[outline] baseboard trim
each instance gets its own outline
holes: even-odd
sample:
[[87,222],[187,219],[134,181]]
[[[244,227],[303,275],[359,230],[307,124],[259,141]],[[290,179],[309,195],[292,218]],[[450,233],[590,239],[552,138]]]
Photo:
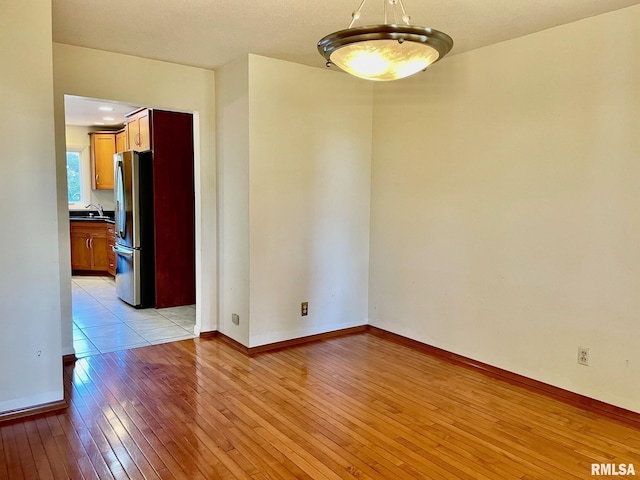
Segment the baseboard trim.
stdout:
[[539,393],[590,412],[598,414],[636,428],[640,428],[640,414],[626,409],[539,381],[453,353],[373,326],[368,326],[368,332],[381,338],[394,342],[448,362],[476,370],[490,377],[495,378],[525,389]]
[[237,350],[246,355],[249,355],[249,349],[237,341],[226,335],[218,331],[211,331],[207,332],[200,332],[199,338],[205,340],[211,340],[215,339],[220,341]]
[[242,353],[246,355],[250,355],[249,348],[245,346],[239,342],[228,336],[222,333],[218,332],[217,337],[221,342]]
[[200,332],[199,337],[199,338],[204,339],[212,339],[218,337],[218,331],[209,331],[205,332]]
[[279,342],[248,348],[249,355],[254,355],[262,353],[269,352],[319,341],[337,337],[362,333],[366,332],[368,328],[367,324],[361,326],[353,327],[307,336]]
[[17,409],[1,413],[0,414],[0,423],[3,423],[15,420],[42,414],[54,412],[68,408],[68,404],[65,399],[59,401],[38,405],[21,409]]
[[[307,336],[297,338],[253,347],[248,347],[220,332],[215,332],[218,339],[224,343],[248,356],[252,356],[260,354],[284,349],[311,343],[337,337],[362,333],[366,332],[368,327],[365,325],[353,327]],[[215,338],[213,336],[206,338]]]
[[77,360],[77,358],[75,354],[66,354],[68,355],[63,355],[62,359],[63,363],[63,365],[66,365],[75,363]]

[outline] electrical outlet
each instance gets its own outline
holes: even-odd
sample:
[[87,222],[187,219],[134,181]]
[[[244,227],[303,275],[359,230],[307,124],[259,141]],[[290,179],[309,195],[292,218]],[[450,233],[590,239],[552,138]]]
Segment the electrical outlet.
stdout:
[[589,364],[589,348],[583,347],[578,347],[578,364],[586,366],[590,365]]
[[301,305],[301,316],[307,316],[308,314],[308,302],[302,302]]
[[232,323],[236,325],[240,325],[239,324],[240,319],[238,314],[233,313],[232,316]]

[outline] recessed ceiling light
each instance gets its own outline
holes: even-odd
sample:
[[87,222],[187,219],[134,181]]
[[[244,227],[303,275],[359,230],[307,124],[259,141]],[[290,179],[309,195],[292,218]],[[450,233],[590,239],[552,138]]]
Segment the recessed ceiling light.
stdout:
[[99,109],[101,111],[113,111],[114,109],[113,107],[105,106],[100,106]]
[[95,125],[104,125],[104,122],[94,122]]
[[113,121],[116,119],[113,117],[103,117],[103,120],[108,121]]

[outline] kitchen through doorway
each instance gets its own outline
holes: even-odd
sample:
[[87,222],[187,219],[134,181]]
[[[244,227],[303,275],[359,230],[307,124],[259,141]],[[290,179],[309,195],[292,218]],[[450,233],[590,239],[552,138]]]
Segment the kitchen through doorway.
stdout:
[[[178,305],[165,308],[135,308],[123,301],[120,291],[116,295],[115,265],[112,260],[101,255],[103,248],[111,257],[115,238],[109,243],[109,233],[114,234],[113,217],[115,206],[113,185],[106,184],[96,165],[99,134],[104,133],[119,145],[118,132],[124,132],[126,147],[117,151],[131,150],[144,151],[143,143],[133,147],[132,140],[140,141],[142,134],[130,134],[131,115],[140,116],[147,108],[108,101],[65,95],[65,127],[67,154],[67,181],[71,239],[73,344],[76,357],[81,357],[174,341],[195,338],[196,313],[195,296],[183,295],[181,301],[167,300],[176,288],[189,279],[188,271],[170,268],[163,271],[161,288],[164,295],[155,306]],[[162,150],[157,159],[166,163],[167,155],[176,155],[162,142],[167,135],[162,119],[172,115],[192,118],[192,115],[155,110],[158,114],[158,130],[161,140],[155,145]],[[176,200],[182,216],[194,207],[184,203],[184,195]],[[97,229],[103,224],[106,232],[104,241],[97,234],[84,232],[88,227]],[[162,220],[172,215],[172,209],[164,202]],[[191,238],[193,245],[183,243],[183,249],[195,251],[195,239]],[[185,163],[193,181],[193,149],[191,164]],[[88,239],[75,238],[86,233]],[[192,202],[196,202],[193,195],[187,195]],[[163,238],[168,236],[164,225]],[[170,187],[164,179],[164,188]],[[142,306],[154,306],[147,303]]]

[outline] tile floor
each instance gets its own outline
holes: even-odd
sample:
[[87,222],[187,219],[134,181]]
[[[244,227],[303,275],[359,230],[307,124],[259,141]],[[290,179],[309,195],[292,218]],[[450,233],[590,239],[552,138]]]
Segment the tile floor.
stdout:
[[115,351],[187,339],[194,338],[195,314],[195,305],[158,309],[135,309],[116,297],[114,278],[108,277],[72,276],[73,329],[75,354],[78,358]]

